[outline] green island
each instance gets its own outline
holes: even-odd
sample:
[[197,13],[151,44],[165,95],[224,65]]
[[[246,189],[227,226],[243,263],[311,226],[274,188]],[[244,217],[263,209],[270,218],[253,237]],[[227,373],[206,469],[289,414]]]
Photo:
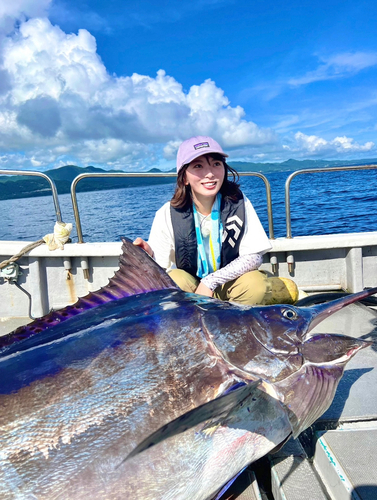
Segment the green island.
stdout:
[[[298,160],[290,159],[283,162],[275,163],[229,162],[229,164],[239,172],[245,172],[250,171],[265,174],[276,172],[290,172],[310,168],[324,168],[337,166],[377,164],[377,159],[353,160],[344,161],[340,160]],[[49,185],[44,178],[33,176],[20,176],[0,175],[0,200],[51,195],[51,190]],[[77,186],[77,192],[113,189],[171,183],[175,183],[175,177],[107,177],[98,182],[98,178],[83,179]],[[84,168],[73,165],[69,165],[43,172],[55,182],[58,193],[63,194],[69,193],[73,179],[82,173],[100,173],[123,172],[119,170],[105,170],[97,167],[89,166]],[[160,170],[154,167],[146,173],[164,173]]]

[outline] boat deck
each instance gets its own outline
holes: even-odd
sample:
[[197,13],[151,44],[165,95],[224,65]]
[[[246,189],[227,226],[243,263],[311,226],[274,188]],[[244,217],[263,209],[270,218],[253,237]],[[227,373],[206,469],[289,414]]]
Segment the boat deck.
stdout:
[[11,332],[20,326],[26,325],[32,321],[33,320],[28,317],[18,317],[10,318],[4,317],[6,318],[0,318],[0,336],[4,335]]

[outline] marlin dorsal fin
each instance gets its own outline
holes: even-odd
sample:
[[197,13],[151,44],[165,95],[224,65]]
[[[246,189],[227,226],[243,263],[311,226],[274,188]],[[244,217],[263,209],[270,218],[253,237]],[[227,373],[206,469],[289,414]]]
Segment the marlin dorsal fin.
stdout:
[[106,286],[81,298],[77,302],[62,309],[51,312],[41,318],[35,320],[27,325],[20,327],[13,332],[0,338],[0,349],[39,333],[55,324],[65,321],[83,311],[97,307],[108,302],[115,301],[133,295],[166,289],[178,290],[177,286],[168,275],[143,249],[134,245],[130,239],[123,237],[122,253],[119,259],[119,268]]
[[134,245],[130,239],[123,237],[122,253],[119,259],[119,270],[115,273],[114,277],[109,280],[109,284],[100,290],[115,289],[118,290],[122,297],[164,289],[178,288],[163,268],[162,268],[143,250],[139,247]]

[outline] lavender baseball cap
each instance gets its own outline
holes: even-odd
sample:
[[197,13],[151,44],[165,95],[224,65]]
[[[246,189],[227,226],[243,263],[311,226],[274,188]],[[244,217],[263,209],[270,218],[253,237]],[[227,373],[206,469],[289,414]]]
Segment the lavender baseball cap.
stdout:
[[225,157],[228,157],[228,155],[224,153],[221,147],[215,140],[210,137],[206,136],[195,136],[183,142],[180,146],[178,150],[177,157],[177,174],[183,166],[189,163],[200,156],[209,153],[218,153]]

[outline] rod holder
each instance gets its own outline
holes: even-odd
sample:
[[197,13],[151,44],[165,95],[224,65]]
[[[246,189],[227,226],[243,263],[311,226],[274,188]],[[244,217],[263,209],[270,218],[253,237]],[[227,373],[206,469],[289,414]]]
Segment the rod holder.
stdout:
[[272,272],[273,274],[277,274],[278,268],[278,263],[277,256],[275,255],[271,255],[270,259],[270,263],[272,267]]
[[81,267],[83,271],[84,279],[88,280],[89,278],[89,267],[88,258],[86,257],[82,257],[81,260]]
[[71,276],[71,267],[72,269],[71,263],[71,259],[68,257],[64,257],[63,261],[64,263],[64,268],[66,272],[66,279],[69,280]]
[[288,266],[288,270],[289,274],[293,274],[294,268],[294,258],[293,254],[288,254],[286,259]]

